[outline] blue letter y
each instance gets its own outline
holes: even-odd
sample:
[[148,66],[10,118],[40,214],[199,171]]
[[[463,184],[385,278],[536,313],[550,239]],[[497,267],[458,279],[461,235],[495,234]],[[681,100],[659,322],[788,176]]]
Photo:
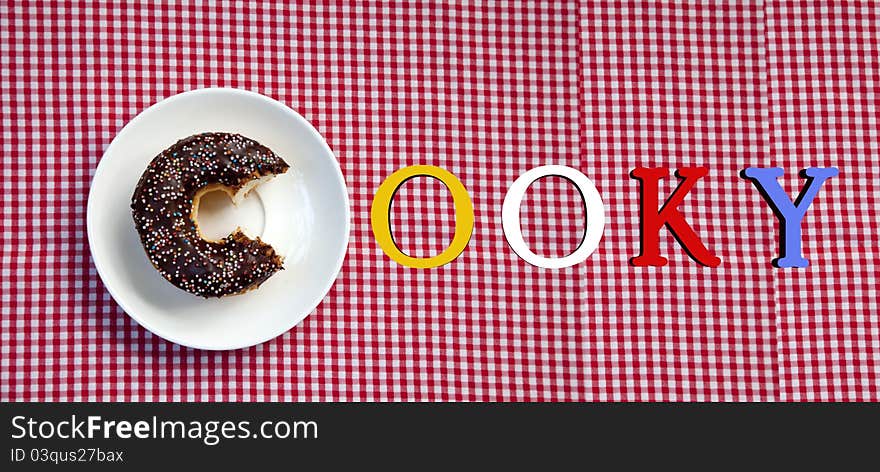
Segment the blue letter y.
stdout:
[[773,210],[780,223],[780,257],[774,261],[774,265],[781,268],[796,267],[805,267],[809,265],[809,261],[801,255],[801,223],[807,211],[825,180],[838,175],[838,169],[833,167],[827,168],[810,167],[803,172],[809,178],[794,204],[776,179],[785,173],[782,168],[760,168],[750,167],[743,170],[743,175],[754,183]]

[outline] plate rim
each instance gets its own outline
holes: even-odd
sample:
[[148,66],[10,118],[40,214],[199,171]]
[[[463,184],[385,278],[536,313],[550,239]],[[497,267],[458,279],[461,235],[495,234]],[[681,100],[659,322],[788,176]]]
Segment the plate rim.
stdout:
[[[103,285],[127,316],[134,320],[145,329],[160,338],[173,343],[190,348],[213,351],[222,351],[244,349],[259,345],[283,335],[310,316],[320,304],[332,288],[338,278],[347,255],[350,243],[351,223],[351,214],[349,190],[337,156],[332,150],[323,135],[307,120],[293,108],[271,97],[248,90],[230,87],[206,87],[188,90],[159,100],[140,112],[130,120],[118,131],[102,154],[89,183],[89,192],[86,208],[86,229],[90,256]],[[288,112],[319,140],[320,144],[329,155],[333,157],[332,161],[336,179],[342,190],[344,209],[344,235],[341,250],[334,265],[333,274],[314,301],[308,304],[310,308],[302,315],[292,316],[290,324],[285,329],[273,334],[258,337],[256,342],[249,341],[245,344],[203,344],[183,340],[172,333],[158,332],[140,316],[134,313],[118,296],[111,284],[107,282],[102,266],[92,249],[94,231],[93,211],[96,205],[93,191],[96,181],[106,168],[104,157],[117,145],[119,137],[146,116],[156,113],[159,107],[188,96],[214,93],[228,93],[237,94],[260,100],[274,106],[280,106]]]

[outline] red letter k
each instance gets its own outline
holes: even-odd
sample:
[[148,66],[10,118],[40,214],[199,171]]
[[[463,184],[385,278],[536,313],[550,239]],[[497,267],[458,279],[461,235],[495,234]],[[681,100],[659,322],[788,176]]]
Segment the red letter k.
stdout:
[[657,210],[659,201],[658,192],[659,180],[668,176],[668,168],[635,168],[632,172],[632,177],[640,181],[641,189],[641,216],[642,220],[641,237],[641,254],[631,259],[632,264],[636,266],[662,266],[667,264],[668,260],[660,255],[659,238],[659,231],[665,225],[692,258],[703,265],[717,267],[721,261],[703,245],[699,237],[678,210],[678,206],[700,178],[709,173],[706,167],[681,168],[675,173],[682,181],[660,210]]

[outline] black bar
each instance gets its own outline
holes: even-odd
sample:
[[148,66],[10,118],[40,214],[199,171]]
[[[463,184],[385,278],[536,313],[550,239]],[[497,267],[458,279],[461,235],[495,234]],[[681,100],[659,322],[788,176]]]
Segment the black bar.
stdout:
[[[353,404],[265,404],[142,404],[31,404],[5,403],[3,409],[5,462],[14,468],[35,466],[29,454],[55,451],[92,450],[122,452],[123,463],[95,462],[81,463],[36,463],[55,470],[109,466],[118,471],[137,466],[184,467],[249,467],[273,464],[289,464],[291,470],[307,466],[329,471],[347,467],[419,470],[446,467],[456,470],[497,469],[510,466],[550,470],[595,469],[600,463],[624,470],[640,464],[678,467],[694,465],[710,471],[724,464],[763,469],[775,461],[786,469],[798,463],[815,466],[827,459],[836,471],[847,465],[877,464],[880,412],[877,404]],[[202,437],[194,439],[124,439],[99,436],[92,439],[12,439],[23,431],[12,422],[27,428],[26,418],[51,422],[53,428],[73,415],[80,419],[100,415],[102,421],[154,422],[183,421],[189,428],[196,420]],[[300,426],[297,438],[219,438],[216,446],[204,443],[209,421],[248,422],[248,431],[256,432],[262,422],[272,420],[271,428],[281,421]],[[21,461],[13,460],[17,450],[29,456]],[[316,427],[301,428],[311,420]]]

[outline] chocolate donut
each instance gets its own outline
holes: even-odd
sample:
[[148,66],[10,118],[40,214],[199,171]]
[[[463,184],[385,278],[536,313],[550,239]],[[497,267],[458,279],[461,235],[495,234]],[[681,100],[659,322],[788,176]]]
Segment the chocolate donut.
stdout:
[[223,190],[237,203],[258,184],[288,170],[288,164],[266,147],[253,140],[237,134],[219,133],[205,133],[184,138],[155,157],[141,177],[132,196],[131,207],[135,225],[146,253],[153,266],[172,284],[193,294],[207,298],[243,293],[256,288],[281,268],[283,260],[270,245],[258,239],[250,239],[239,229],[218,242],[203,237],[199,230],[196,217],[201,196],[213,190]]

